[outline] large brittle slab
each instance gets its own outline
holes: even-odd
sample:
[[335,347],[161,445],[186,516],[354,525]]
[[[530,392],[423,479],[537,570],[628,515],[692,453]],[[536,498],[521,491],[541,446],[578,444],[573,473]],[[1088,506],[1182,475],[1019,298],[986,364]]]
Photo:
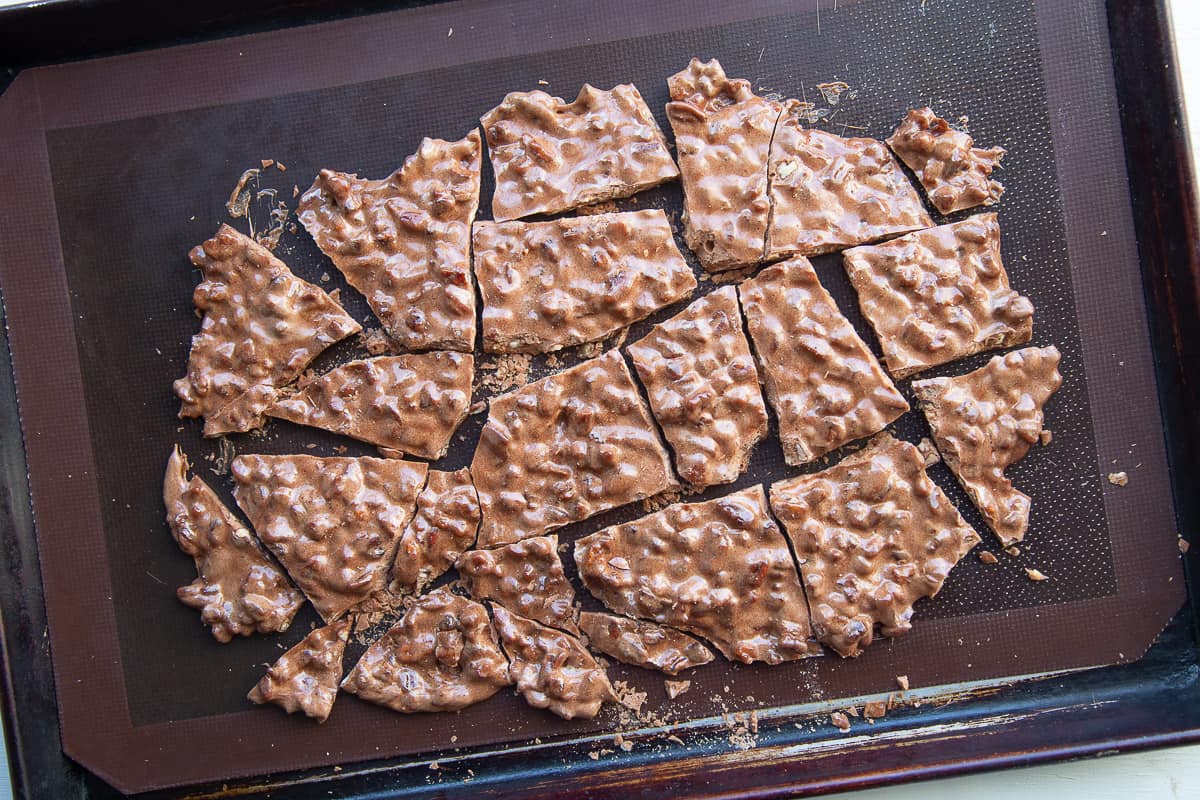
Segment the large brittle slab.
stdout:
[[204,314],[200,332],[193,336],[186,375],[174,382],[174,391],[181,400],[180,418],[205,417],[204,436],[249,431],[262,425],[264,411],[272,402],[278,389],[295,379],[310,361],[330,345],[362,329],[324,290],[295,276],[287,266],[264,247],[225,224],[220,226],[215,236],[190,251],[191,262],[201,270],[204,279],[194,290],[193,303]]
[[380,181],[323,169],[299,203],[297,217],[351,285],[364,295],[389,336],[404,350],[444,349],[471,352],[475,337],[475,297],[469,262],[470,230],[479,204],[481,144],[479,133],[474,131],[455,143],[426,138],[398,171]]
[[589,591],[614,612],[685,630],[712,642],[730,661],[776,663],[818,655],[821,649],[812,639],[807,607],[796,569],[782,533],[768,514],[765,493],[760,485],[719,498],[697,504],[677,504],[635,521],[607,528],[577,541],[574,553],[580,576]]
[[665,109],[674,133],[684,195],[684,238],[707,271],[720,271],[762,263],[770,215],[767,166],[772,136],[783,105],[755,96],[748,81],[728,78],[716,58],[705,63],[693,58],[688,67],[668,79],[671,101]]
[[933,225],[917,193],[886,146],[876,139],[840,137],[823,130],[804,127],[794,105],[781,116],[772,139],[769,172],[772,209],[766,256],[769,261],[796,255],[817,255]]
[[929,423],[939,453],[1005,547],[1020,541],[1027,530],[1031,499],[1014,487],[1003,471],[1025,456],[1033,443],[1038,442],[1043,428],[1043,406],[1063,382],[1058,369],[1060,354],[1054,347],[1028,348],[993,357],[986,365],[962,376],[914,381],[913,389]]
[[579,625],[587,637],[589,647],[625,663],[659,671],[674,676],[685,670],[711,662],[714,656],[701,642],[675,629],[640,620],[603,613],[583,612],[580,616]]
[[483,549],[514,542],[593,516],[599,512],[678,487],[666,452],[626,364],[616,350],[492,400],[471,467],[483,514],[477,545]]
[[492,605],[496,627],[510,662],[510,675],[518,690],[531,706],[546,709],[566,719],[595,717],[604,701],[617,700],[604,668],[600,667],[578,638],[512,613],[500,605]]
[[201,619],[219,642],[229,642],[236,635],[248,636],[254,633],[272,633],[286,630],[305,598],[262,549],[254,537],[202,479],[195,476],[188,478],[189,461],[177,445],[169,459],[164,479],[163,496],[169,529],[181,550],[194,559],[198,576],[192,583],[177,590],[177,596],[181,602],[201,612]]
[[575,101],[569,104],[542,91],[510,93],[481,119],[496,180],[492,203],[493,218],[499,222],[537,214],[555,214],[592,203],[626,197],[678,177],[679,172],[667,149],[666,140],[636,87],[624,83],[606,91],[584,84]]
[[889,373],[897,379],[979,352],[1028,342],[1032,335],[1033,303],[1010,288],[1000,251],[1000,229],[996,214],[983,214],[955,223],[922,230],[881,244],[852,248],[843,253],[843,265],[857,293],[860,309],[879,339]]
[[767,395],[779,418],[779,433],[788,465],[804,464],[850,442],[874,434],[908,410],[908,405],[821,284],[807,259],[800,257],[767,268],[738,288],[751,337],[764,378]]
[[473,550],[463,554],[456,564],[464,587],[476,600],[491,600],[528,619],[578,635],[579,631],[576,620],[578,614],[573,587],[567,579],[558,552],[558,536],[539,536],[490,550]]
[[691,304],[685,311],[654,327],[648,335],[626,348],[647,391],[651,409],[675,455],[676,469],[681,478],[696,490],[735,480],[745,469],[755,444],[766,435],[768,421],[755,366],[743,328],[735,287],[720,288]]
[[451,472],[429,469],[426,485],[417,498],[416,512],[399,541],[391,573],[390,590],[396,593],[421,593],[431,583],[451,568],[462,553],[474,545],[480,518],[480,509],[477,495],[468,468]]
[[420,597],[409,605],[401,619],[369,647],[342,683],[342,689],[363,699],[402,713],[456,711],[487,699],[510,683],[508,661],[501,650],[487,610],[480,604],[455,594],[443,587]]
[[466,416],[470,405],[474,366],[473,355],[448,351],[380,357],[349,362],[301,386],[297,391],[283,396],[267,409],[265,414],[296,423],[320,428],[419,457],[435,460],[445,456],[452,436]]
[[929,107],[909,111],[887,142],[893,151],[917,176],[932,202],[941,214],[947,214],[981,205],[991,205],[999,201],[1004,189],[1001,184],[989,177],[1007,152],[1001,146],[989,149],[976,148],[970,135],[952,128]]
[[671,227],[662,209],[609,213],[543,222],[477,222],[474,231],[474,266],[484,306],[482,316],[484,350],[491,352],[546,352],[603,338],[691,294],[698,283],[674,242]]
[[793,544],[800,565],[816,637],[843,656],[857,656],[871,641],[877,624],[883,636],[894,637],[910,631],[914,602],[937,594],[953,566],[981,540],[925,471],[924,460],[917,448],[884,432],[863,449],[824,471],[781,481],[771,485],[771,506]]
[[411,518],[417,495],[424,483],[427,465],[395,459],[329,457],[325,458],[303,455],[242,455],[235,458],[230,469],[236,482],[234,496],[262,540],[328,623],[386,587],[388,571],[392,563],[398,538]]
[[331,712],[343,672],[343,656],[351,620],[347,617],[330,625],[315,629],[278,659],[248,695],[248,699],[257,704],[274,703],[290,714],[299,711],[323,723]]

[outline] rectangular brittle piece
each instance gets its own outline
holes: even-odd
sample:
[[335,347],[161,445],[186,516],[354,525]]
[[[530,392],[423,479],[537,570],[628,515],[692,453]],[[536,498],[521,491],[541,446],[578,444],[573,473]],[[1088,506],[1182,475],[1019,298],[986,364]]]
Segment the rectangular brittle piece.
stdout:
[[739,287],[742,306],[764,379],[767,395],[779,419],[779,433],[788,465],[802,465],[855,440],[877,433],[910,408],[818,279],[810,262],[801,256],[765,269]]
[[664,446],[623,358],[615,350],[491,400],[488,417],[470,467],[483,513],[477,547],[488,548],[519,541],[592,516],[603,511],[678,487]]
[[888,371],[897,379],[980,352],[1028,342],[1032,335],[1034,308],[1029,300],[1010,288],[1000,251],[1000,227],[995,213],[982,214],[957,222],[912,233],[884,243],[853,248],[843,252],[843,265],[858,295],[859,307],[880,341]]
[[595,202],[626,197],[679,176],[661,131],[637,89],[626,83],[604,92],[585,83],[573,104],[540,91],[510,93],[481,119],[496,180],[492,203],[493,218],[499,222],[538,214],[555,214]]
[[981,539],[925,471],[924,459],[916,447],[883,432],[861,450],[828,469],[778,482],[771,486],[771,505],[796,549],[816,636],[844,657],[856,656],[872,641],[877,624],[883,636],[894,637],[910,631],[914,602],[937,594],[951,570]]
[[794,105],[780,117],[771,146],[769,175],[772,210],[766,256],[769,261],[796,255],[811,256],[871,242],[933,225],[917,192],[884,142],[868,138],[844,138],[823,130],[804,127]]
[[382,447],[433,460],[442,458],[446,453],[452,436],[466,416],[470,405],[474,363],[473,355],[449,351],[377,357],[349,362],[300,386],[296,391],[282,397],[266,410],[267,415],[304,425],[325,429]]
[[705,63],[693,58],[688,67],[668,79],[671,100],[665,109],[674,133],[684,194],[684,239],[706,269],[713,272],[760,264],[764,259],[770,211],[767,170],[771,139],[783,106],[755,95],[748,80],[728,78],[717,59]]
[[757,372],[742,325],[742,318],[735,287],[725,286],[692,303],[683,312],[653,328],[647,336],[627,348],[647,393],[652,411],[673,451],[678,474],[693,488],[699,491],[711,485],[732,482],[744,471],[755,444],[766,435],[768,421]]
[[612,611],[690,632],[713,643],[728,659],[748,663],[761,661],[769,664],[820,655],[820,647],[812,638],[807,605],[786,539],[768,513],[765,493],[761,485],[705,502],[675,505],[631,522],[607,528],[576,541],[575,559],[583,584]]
[[665,212],[655,209],[632,212],[609,213],[543,222],[477,222],[474,232],[474,266],[483,302],[483,347],[487,352],[546,352],[603,338],[691,294],[698,283],[676,245]]
[[469,261],[470,230],[479,204],[481,153],[479,132],[473,131],[456,143],[426,138],[398,171],[381,180],[366,180],[353,175],[323,169],[300,201],[296,215],[315,241],[353,287],[362,293],[390,338],[404,350],[414,351],[440,349],[472,352],[475,336],[475,296]]

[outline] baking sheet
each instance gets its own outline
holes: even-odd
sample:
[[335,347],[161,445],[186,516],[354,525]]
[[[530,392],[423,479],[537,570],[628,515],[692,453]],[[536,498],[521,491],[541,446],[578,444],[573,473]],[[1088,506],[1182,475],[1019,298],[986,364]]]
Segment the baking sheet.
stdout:
[[[1007,146],[1001,214],[1004,256],[1013,284],[1036,303],[1034,344],[1055,344],[1064,352],[1064,385],[1046,412],[1054,443],[1033,453],[1009,473],[1034,499],[1034,512],[1024,556],[991,568],[966,558],[936,600],[918,604],[915,632],[896,642],[881,641],[854,663],[827,658],[772,668],[717,664],[695,672],[693,689],[664,714],[682,719],[891,689],[898,673],[923,686],[1135,659],[1181,599],[1167,487],[1128,217],[1103,201],[1120,187],[1117,166],[1101,158],[1086,171],[1064,170],[1052,127],[1063,106],[1049,104],[1041,57],[1048,36],[1075,37],[1068,8],[981,2],[930,5],[864,1],[815,17],[769,4],[733,9],[681,4],[681,13],[639,17],[644,35],[622,39],[615,17],[594,18],[582,5],[537,18],[529,4],[459,4],[383,17],[369,30],[344,23],[228,41],[201,60],[196,47],[162,52],[153,72],[130,64],[34,72],[37,84],[14,84],[0,110],[40,108],[43,150],[24,115],[2,135],[44,157],[6,167],[52,178],[52,206],[25,205],[43,226],[6,233],[0,258],[25,428],[31,465],[67,750],[120,786],[145,787],[427,750],[451,742],[464,747],[638,726],[628,720],[567,723],[531,710],[509,692],[459,715],[400,717],[344,696],[320,729],[268,709],[248,710],[243,694],[281,650],[299,639],[316,617],[306,609],[288,634],[219,646],[172,594],[194,574],[163,525],[158,488],[169,445],[178,440],[228,499],[228,482],[215,471],[216,444],[199,440],[198,424],[177,422],[169,383],[182,372],[195,321],[189,300],[196,278],[184,255],[225,219],[224,201],[241,171],[270,157],[288,166],[265,169],[262,183],[292,208],[292,184],[303,191],[321,166],[380,177],[396,168],[423,135],[458,138],[509,90],[542,87],[571,99],[581,84],[636,83],[665,129],[665,78],[694,55],[720,57],[730,75],[750,78],[759,90],[819,101],[818,82],[839,79],[851,84],[824,124],[832,131],[885,136],[907,107],[928,103],[949,119],[967,113],[977,142]],[[369,447],[274,421],[264,437],[232,437],[238,452],[370,453]],[[365,304],[300,231],[284,234],[277,252],[302,277],[340,288],[349,311],[371,326]],[[80,694],[104,685],[118,691],[92,704],[154,749],[101,742],[104,725],[75,715]],[[822,280],[870,343],[837,256],[814,259]],[[770,436],[739,483],[706,496],[791,474]],[[324,60],[350,46],[387,77],[356,81]],[[614,666],[612,676],[648,690],[651,707],[664,702],[661,677]],[[442,467],[467,464],[483,415],[471,418]],[[423,58],[405,68],[389,63],[402,30],[424,42]],[[633,506],[560,531],[566,540],[644,512]],[[621,204],[679,211],[678,185]],[[984,526],[943,467],[932,474],[982,534]],[[911,442],[927,433],[921,414],[910,412],[895,429]],[[1066,213],[1090,180],[1098,183],[1086,216]],[[322,357],[326,365],[362,354],[347,342]],[[1102,476],[1119,468],[1131,472],[1129,488],[1107,487]],[[956,374],[985,362],[986,354],[930,373]],[[1035,565],[1052,580],[1034,585],[1022,567]],[[1106,226],[1078,245],[1079,225]],[[234,752],[212,738],[215,730],[236,738]],[[632,329],[632,340],[675,307]],[[198,79],[188,68],[204,61],[212,74]],[[1077,93],[1073,113],[1096,113]],[[223,758],[197,766],[205,747]],[[1095,619],[1117,619],[1097,636]],[[474,63],[424,69],[456,58]],[[104,94],[124,84],[121,103]],[[685,30],[648,33],[671,22]],[[484,218],[491,178],[485,168]]]

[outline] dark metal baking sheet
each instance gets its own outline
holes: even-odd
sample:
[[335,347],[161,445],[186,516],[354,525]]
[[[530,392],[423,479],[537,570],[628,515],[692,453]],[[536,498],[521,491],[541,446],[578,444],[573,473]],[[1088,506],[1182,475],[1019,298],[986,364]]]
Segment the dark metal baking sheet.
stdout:
[[[47,129],[42,157],[10,168],[53,174],[57,241],[4,237],[5,291],[12,321],[14,263],[64,263],[79,376],[65,375],[46,398],[60,406],[24,410],[31,463],[41,435],[61,436],[54,473],[33,469],[33,481],[54,477],[57,497],[79,500],[69,482],[87,478],[102,516],[105,553],[89,552],[84,530],[59,555],[94,560],[59,567],[111,578],[112,602],[71,634],[67,666],[93,680],[113,680],[124,695],[73,738],[76,753],[129,760],[139,740],[158,749],[140,779],[168,774],[195,750],[170,748],[220,729],[263,740],[225,775],[357,759],[372,752],[427,752],[430,741],[461,746],[584,733],[589,727],[537,716],[509,697],[456,717],[402,719],[344,700],[319,734],[299,721],[260,711],[236,714],[245,689],[279,650],[268,639],[220,649],[169,596],[191,568],[166,538],[156,497],[167,440],[179,436],[194,456],[213,452],[187,425],[179,432],[166,386],[180,370],[194,322],[188,313],[192,277],[181,254],[212,231],[236,174],[268,156],[289,164],[280,188],[306,184],[319,165],[386,175],[424,135],[458,136],[507,90],[549,80],[551,90],[571,97],[584,79],[602,86],[633,79],[661,117],[665,77],[694,53],[720,56],[732,75],[745,75],[769,90],[801,95],[822,79],[846,78],[859,92],[838,107],[839,120],[883,136],[906,106],[931,99],[943,114],[969,113],[980,142],[1006,144],[1005,254],[1014,282],[1039,305],[1037,343],[1056,343],[1075,365],[1048,416],[1055,447],[1031,457],[1016,474],[1035,497],[1034,537],[1027,558],[1055,578],[1038,593],[1013,562],[997,577],[972,560],[964,564],[938,599],[918,610],[925,624],[898,643],[881,643],[856,663],[832,659],[768,670],[719,667],[701,673],[681,717],[885,691],[902,671],[921,686],[1135,658],[1180,599],[1181,585],[1161,587],[1170,513],[1136,271],[1112,110],[1086,61],[1072,55],[1078,21],[1041,6],[979,2],[974,15],[868,2],[844,5],[817,30],[811,14],[779,15],[780,8],[666,10],[652,20],[578,19],[567,34],[515,3],[488,40],[485,62],[412,71],[390,50],[365,67],[318,62],[369,32],[374,42],[392,33],[426,39],[449,18],[461,38],[493,8],[454,5],[439,9],[447,18],[385,17],[371,25],[293,31],[294,39],[222,42],[218,51],[175,52],[168,91],[137,100],[102,94],[146,74],[147,63],[99,62],[80,74],[38,73],[33,91]],[[264,439],[242,437],[237,449],[282,452],[313,443],[321,453],[342,441],[279,425]],[[1084,115],[1101,168],[1067,169],[1083,153],[1053,125],[1068,107]],[[279,253],[311,280],[333,271],[302,234],[285,238]],[[1139,448],[1133,489],[1116,495],[1101,482],[1109,458],[1125,459],[1129,444]],[[574,40],[534,53],[491,59],[499,51],[547,44],[495,31],[534,30],[538,23]],[[817,262],[822,278],[858,323],[836,257]],[[762,446],[744,483],[780,476],[777,448]],[[317,49],[316,65],[304,70],[271,55],[303,44]],[[620,40],[622,23],[648,36],[587,45],[588,24]],[[638,200],[677,210],[677,187]],[[57,287],[42,274],[33,296],[53,307]],[[38,346],[53,355],[53,337],[26,345],[13,333],[17,360]],[[1061,50],[1052,76],[1038,59],[1048,40]],[[37,156],[37,120],[13,141]],[[582,532],[637,513],[626,510],[575,528]],[[899,432],[913,441],[924,429],[914,413]],[[1098,638],[1092,620],[1127,611]],[[120,661],[96,664],[96,650],[111,652],[115,631]],[[122,716],[141,737],[110,736]],[[935,45],[942,41],[977,42],[949,54]],[[46,209],[26,202],[25,214],[46,223]],[[58,429],[31,427],[30,417],[64,422]],[[429,45],[418,68],[447,56]],[[339,751],[336,742],[351,737],[367,749]],[[657,679],[627,676],[662,696]],[[366,319],[360,298],[345,290],[352,309]],[[315,89],[313,73],[340,85]],[[718,24],[728,14],[764,17]],[[73,457],[90,448],[94,468]],[[943,471],[938,482],[963,500]],[[1058,456],[1071,462],[1069,469],[1044,463]],[[1079,302],[1081,336],[1069,308]],[[654,24],[687,30],[652,34]],[[248,77],[223,83],[221,70]],[[521,728],[496,731],[497,718]],[[470,460],[465,445],[450,460]],[[111,277],[136,274],[133,286]]]

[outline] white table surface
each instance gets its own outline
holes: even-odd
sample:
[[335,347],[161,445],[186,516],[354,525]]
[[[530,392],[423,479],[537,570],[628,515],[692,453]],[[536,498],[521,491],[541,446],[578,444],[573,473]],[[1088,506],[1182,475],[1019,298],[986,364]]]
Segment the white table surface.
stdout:
[[[1062,800],[1146,800],[1200,798],[1200,745],[1071,762],[923,782],[896,787],[840,793],[829,797],[845,800],[1034,800],[1045,796]],[[1190,135],[1193,152],[1200,152],[1200,0],[1170,0],[1178,47],[1179,65],[1184,85],[1185,103],[1189,108]],[[12,790],[9,784],[7,758],[0,759],[0,800],[12,800]],[[0,0],[0,6],[12,5],[25,0]]]

